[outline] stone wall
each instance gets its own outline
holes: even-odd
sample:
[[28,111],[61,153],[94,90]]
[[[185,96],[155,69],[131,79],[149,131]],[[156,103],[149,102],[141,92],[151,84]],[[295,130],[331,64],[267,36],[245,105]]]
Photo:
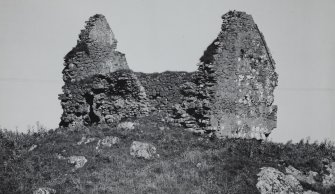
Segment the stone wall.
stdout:
[[117,122],[123,119],[135,117],[148,114],[149,106],[144,89],[140,84],[133,72],[129,70],[122,70],[103,75],[99,74],[70,84],[66,84],[63,88],[64,94],[59,95],[62,103],[63,113],[60,125],[65,126],[80,124],[88,125],[95,124],[100,124],[104,123],[109,124]]
[[258,138],[265,138],[276,126],[276,118],[277,106],[273,105],[274,98],[273,93],[274,89],[277,85],[277,79],[278,75],[275,71],[275,64],[265,42],[264,38],[251,16],[243,12],[232,11],[222,16],[223,22],[219,35],[207,49],[204,54],[200,59],[198,70],[195,77],[192,82],[184,85],[186,93],[184,100],[179,111],[185,115],[181,120],[193,120],[196,125],[192,125],[191,128],[195,126],[215,131],[218,136],[229,137]]
[[145,89],[147,96],[154,111],[167,111],[168,113],[172,113],[173,108],[176,104],[180,104],[182,101],[182,95],[180,91],[181,85],[189,81],[191,81],[193,73],[185,72],[177,72],[167,71],[162,73],[135,73],[141,83]]
[[218,137],[235,137],[264,139],[276,126],[276,119],[277,106],[273,104],[274,97],[273,93],[277,83],[278,76],[275,70],[275,64],[262,34],[254,22],[252,17],[244,12],[231,11],[222,16],[223,21],[220,33],[208,47],[200,59],[197,71],[190,73],[186,72],[140,73],[134,73],[129,69],[124,55],[116,50],[117,41],[104,16],[96,15],[90,18],[86,23],[85,29],[81,31],[77,45],[65,57],[63,76],[64,81],[63,92],[60,96],[63,111],[60,126],[68,126],[79,124],[86,125],[117,122],[125,118],[135,117],[146,115],[150,112],[161,112],[178,124],[190,129],[215,133]]
[[60,125],[64,127],[76,125],[87,125],[118,122],[123,119],[142,115],[146,115],[149,111],[149,106],[145,91],[143,87],[133,72],[129,68],[124,54],[116,51],[116,39],[104,16],[100,15],[94,15],[86,23],[85,29],[81,31],[77,44],[65,57],[64,61],[63,79],[65,83],[63,87],[63,94],[58,95],[63,109]]
[[75,47],[65,56],[64,60],[63,79],[65,83],[78,81],[84,78],[92,76],[98,74],[105,74],[119,70],[125,69],[129,69],[126,59],[124,54],[116,51],[117,42],[112,31],[107,22],[106,18],[102,15],[97,15],[90,17],[86,24],[85,29],[83,29],[79,35],[79,38]]

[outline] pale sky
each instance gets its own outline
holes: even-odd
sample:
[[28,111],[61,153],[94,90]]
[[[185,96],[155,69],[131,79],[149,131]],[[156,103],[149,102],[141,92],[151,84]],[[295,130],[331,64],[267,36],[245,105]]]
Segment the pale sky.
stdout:
[[62,112],[58,96],[61,92],[62,82],[63,57],[75,46],[80,30],[84,28],[85,22],[89,17],[97,13],[105,15],[118,41],[118,50],[126,54],[128,64],[134,71],[151,72],[161,72],[166,70],[191,71],[196,70],[196,64],[206,48],[218,35],[221,25],[221,15],[231,10],[244,11],[252,15],[263,34],[273,56],[279,76],[279,85],[275,92],[275,102],[278,106],[278,126],[269,137],[274,141],[286,142],[292,138],[294,142],[306,137],[321,141],[326,138],[335,141],[335,66],[334,62],[335,50],[335,0],[329,0],[204,0],[171,0],[167,1],[153,0],[97,0],[93,1],[79,0],[0,0],[0,127],[15,130],[26,131],[28,126],[38,121],[49,128],[57,128]]

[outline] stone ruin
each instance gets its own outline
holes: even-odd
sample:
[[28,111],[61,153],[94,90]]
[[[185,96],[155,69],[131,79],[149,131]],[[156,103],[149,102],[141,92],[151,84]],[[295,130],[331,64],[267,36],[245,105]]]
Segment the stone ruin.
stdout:
[[61,118],[60,126],[68,127],[80,124],[87,125],[104,123],[108,124],[119,121],[124,118],[135,117],[148,114],[149,106],[145,91],[137,77],[129,68],[124,54],[116,51],[117,43],[113,33],[104,16],[100,15],[96,15],[87,20],[85,29],[81,31],[77,45],[65,56],[64,61],[63,79],[65,83],[63,87],[63,94],[59,95],[63,111]]
[[64,83],[63,92],[59,97],[63,110],[60,126],[65,127],[78,125],[107,124],[115,123],[124,119],[159,113],[164,119],[194,131],[215,133],[218,137],[232,137],[265,139],[276,126],[276,119],[277,106],[273,104],[274,98],[273,93],[277,83],[278,76],[275,70],[275,64],[262,34],[250,15],[243,12],[231,11],[222,16],[223,22],[219,35],[208,47],[202,56],[195,72],[180,72],[146,73],[134,72],[129,69],[124,55],[116,50],[117,42],[111,29],[103,15],[95,15],[88,20],[85,29],[81,31],[77,44],[65,57],[63,76]]
[[242,12],[232,11],[222,16],[223,22],[219,35],[208,47],[201,58],[196,72],[192,81],[184,84],[182,90],[184,99],[182,104],[178,107],[177,112],[180,116],[179,120],[183,122],[186,127],[199,127],[214,132],[219,136],[237,137],[262,139],[268,136],[272,130],[276,127],[276,120],[277,106],[273,104],[274,98],[273,93],[277,83],[278,76],[275,70],[275,64],[269,51],[262,34],[253,20],[252,16]]

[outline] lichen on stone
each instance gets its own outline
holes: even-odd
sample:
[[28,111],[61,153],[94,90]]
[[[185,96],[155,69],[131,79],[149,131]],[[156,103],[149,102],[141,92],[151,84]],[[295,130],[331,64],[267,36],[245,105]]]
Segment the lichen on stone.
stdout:
[[273,95],[274,89],[277,85],[277,79],[278,75],[275,71],[275,64],[265,42],[264,38],[251,16],[243,12],[232,11],[222,16],[223,22],[221,29],[222,29],[218,36],[207,49],[202,56],[198,65],[198,69],[192,82],[185,85],[185,89],[184,100],[182,104],[182,109],[192,118],[199,128],[203,128],[214,131],[217,136],[251,138],[264,139],[276,126],[276,119],[277,106],[273,104]]

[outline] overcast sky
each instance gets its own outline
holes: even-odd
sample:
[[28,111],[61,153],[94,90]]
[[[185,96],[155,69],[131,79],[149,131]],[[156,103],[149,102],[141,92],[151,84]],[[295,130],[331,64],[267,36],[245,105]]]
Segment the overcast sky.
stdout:
[[134,71],[151,72],[159,72],[167,70],[192,71],[196,70],[196,64],[206,48],[218,35],[221,25],[221,15],[231,10],[245,11],[252,16],[262,32],[274,58],[279,76],[279,85],[275,92],[275,102],[278,106],[278,128],[274,130],[270,137],[275,141],[285,142],[291,139],[296,141],[309,136],[312,140],[335,139],[335,69],[334,59],[335,53],[335,0],[329,0],[225,0],[171,0],[167,1],[151,0],[133,0],[129,1],[97,0],[93,1],[77,0],[0,0],[0,125],[9,129],[17,128],[21,131],[26,131],[27,127],[38,121],[49,128],[57,128],[62,111],[58,97],[63,83],[62,79],[63,57],[76,43],[80,30],[84,28],[85,21],[97,12],[105,15],[118,41],[118,50],[126,54],[128,64]]

